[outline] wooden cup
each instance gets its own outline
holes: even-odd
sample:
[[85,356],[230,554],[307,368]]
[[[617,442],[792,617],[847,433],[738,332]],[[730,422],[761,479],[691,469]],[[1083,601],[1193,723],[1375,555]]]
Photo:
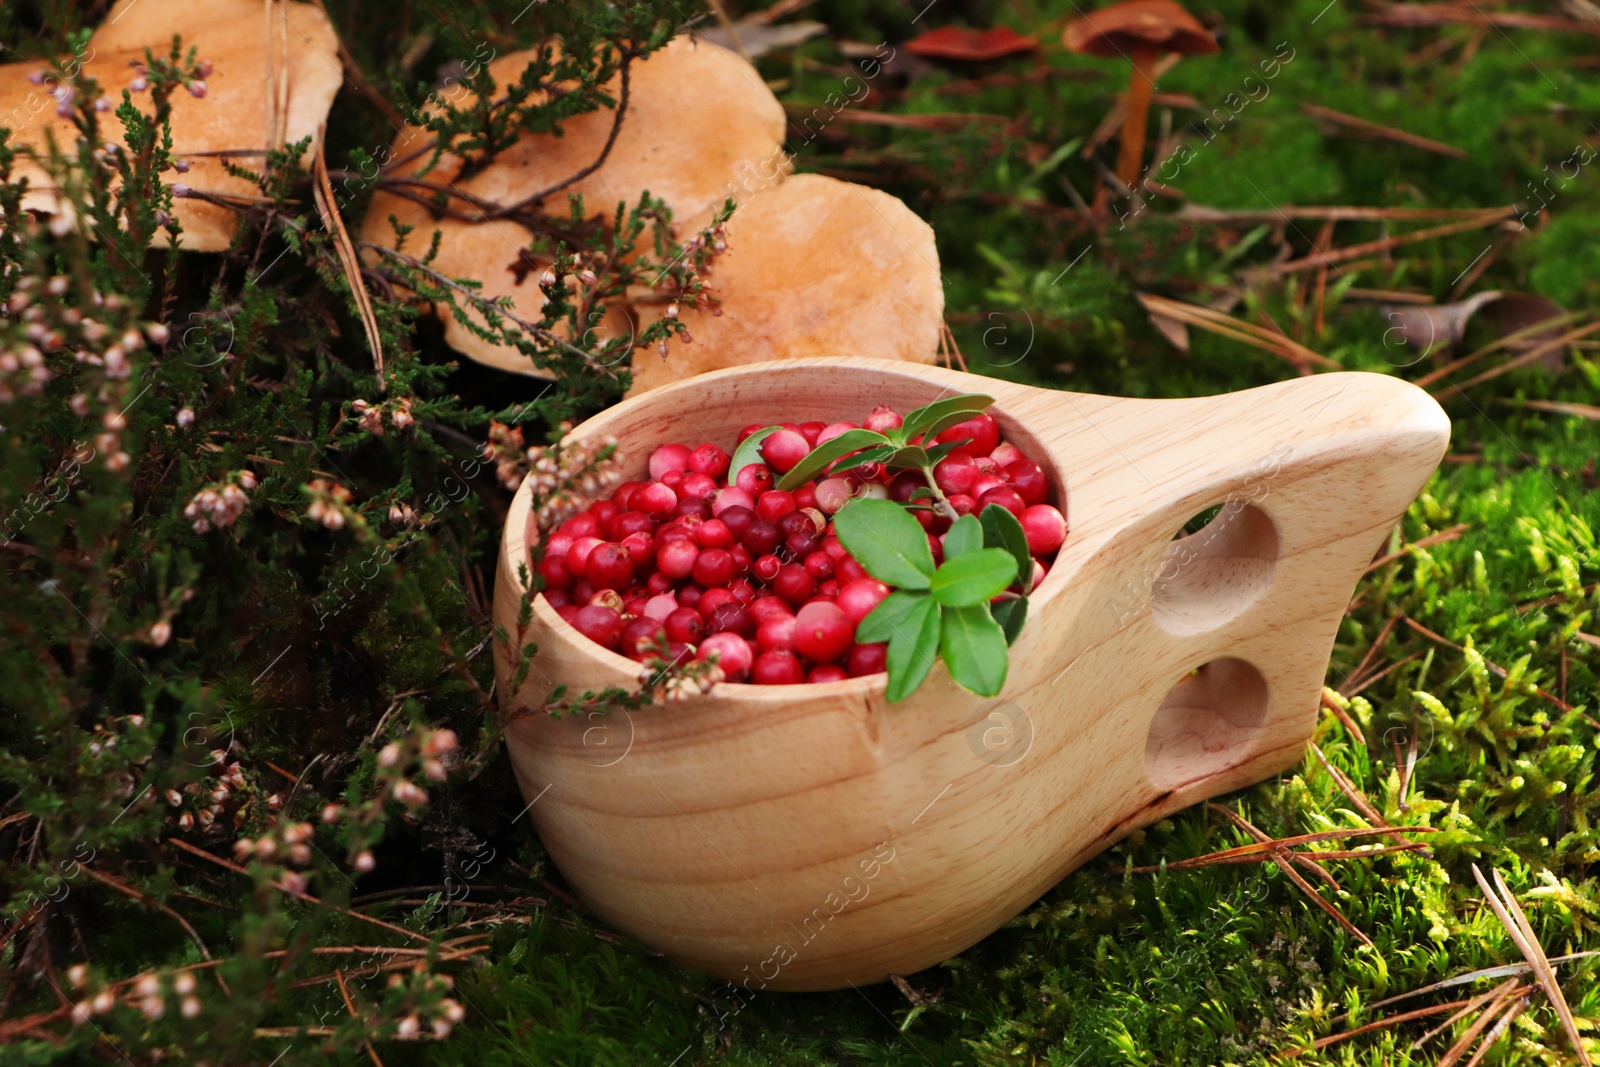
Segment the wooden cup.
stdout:
[[[558,683],[572,696],[610,686],[636,687],[640,665],[584,639],[537,596],[526,638],[539,646],[524,685],[512,693],[508,651],[497,641],[496,664],[509,753],[539,836],[569,883],[600,918],[681,962],[756,989],[822,990],[914,972],[961,952],[1019,913],[1066,874],[1131,831],[1199,801],[1255,783],[1296,763],[1313,729],[1332,642],[1356,581],[1446,450],[1450,423],[1428,394],[1396,378],[1366,373],[1328,373],[1207,399],[1139,400],[1050,391],[902,361],[801,359],[728,369],[671,384],[608,409],[573,432],[617,437],[629,477],[640,477],[652,449],[665,442],[730,444],[745,424],[861,418],[876,403],[904,412],[946,394],[987,392],[1005,438],[1046,467],[1071,533],[1032,600],[1002,694],[986,700],[957,687],[940,667],[902,704],[886,703],[884,675],[795,687],[725,684],[683,703],[557,720],[539,710]],[[515,636],[524,590],[517,573],[529,547],[531,493],[524,483],[505,524],[494,621]],[[1220,503],[1222,511],[1200,532],[1174,539],[1192,516]]]

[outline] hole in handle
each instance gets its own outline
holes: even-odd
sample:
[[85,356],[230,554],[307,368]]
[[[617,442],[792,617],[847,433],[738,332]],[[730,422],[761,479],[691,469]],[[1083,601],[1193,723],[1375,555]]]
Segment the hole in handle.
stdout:
[[1244,660],[1230,657],[1210,661],[1187,674],[1165,695],[1149,727],[1145,752],[1145,771],[1151,783],[1159,789],[1170,791],[1233,768],[1253,754],[1255,740],[1265,720],[1268,706],[1268,688],[1262,672]]
[[1279,534],[1266,512],[1252,504],[1231,500],[1197,515],[1191,524],[1214,510],[1214,516],[1194,533],[1175,535],[1158,565],[1152,589],[1151,612],[1156,622],[1173,635],[1186,636],[1210,630],[1238,616],[1259,598],[1271,582],[1279,553]]

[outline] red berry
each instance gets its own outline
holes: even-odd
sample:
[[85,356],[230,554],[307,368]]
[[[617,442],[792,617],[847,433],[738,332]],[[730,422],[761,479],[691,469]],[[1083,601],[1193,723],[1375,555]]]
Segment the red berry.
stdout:
[[1008,486],[1003,478],[996,473],[980,473],[974,481],[970,496],[976,500],[993,489]]
[[652,454],[649,461],[649,473],[651,478],[658,481],[671,471],[685,472],[691,470],[691,452],[685,445],[674,443],[661,445]]
[[741,540],[742,545],[754,556],[761,556],[774,552],[782,540],[782,534],[777,526],[765,520],[758,519],[749,525]]
[[847,652],[853,641],[855,623],[840,606],[825,601],[804,605],[797,614],[795,644],[801,655],[814,662],[827,663],[837,660]]
[[606,525],[605,529],[611,540],[620,541],[631,533],[640,532],[652,533],[657,523],[651,516],[640,510],[630,510],[619,514],[611,519]]
[[791,563],[783,566],[772,581],[773,589],[776,594],[791,605],[800,605],[812,597],[816,589],[816,581],[803,565]]
[[737,506],[754,512],[754,498],[749,492],[737,487],[728,487],[718,491],[713,501],[712,510],[714,515],[721,517],[722,512],[728,508]]
[[1026,458],[1020,450],[1014,445],[1003,442],[994,449],[989,458],[995,462],[1001,469]]
[[595,547],[588,557],[586,576],[596,589],[624,590],[632,583],[634,575],[634,565],[628,548],[611,542],[605,542]]
[[556,589],[545,589],[542,594],[550,605],[555,608],[559,608],[571,604],[570,595],[566,590]]
[[757,499],[756,514],[763,520],[774,523],[797,510],[794,496],[786,491],[770,490],[761,494]]
[[618,504],[623,510],[628,510],[631,506],[631,497],[634,491],[644,483],[636,481],[629,481],[621,484],[612,494],[612,500]]
[[585,512],[574,516],[560,524],[559,531],[575,538],[586,536],[595,536],[599,531],[600,527],[598,522],[594,516]]
[[620,651],[631,658],[638,658],[643,655],[653,655],[657,641],[665,638],[665,631],[660,621],[651,618],[640,616],[626,622],[622,627],[620,637]]
[[835,574],[843,583],[871,577],[868,573],[854,557],[846,555],[841,558],[837,559],[835,565]]
[[815,486],[814,482],[807,482],[793,491],[796,508],[802,510],[818,510],[816,501]]
[[692,573],[696,582],[705,587],[725,586],[734,579],[736,568],[732,555],[725,549],[708,549],[702,551],[694,563]]
[[733,632],[747,638],[754,636],[756,629],[756,622],[742,605],[736,602],[720,605],[711,611],[706,621],[706,629],[712,633],[725,632]]
[[815,534],[801,531],[789,535],[785,540],[785,546],[791,558],[802,559],[808,556],[820,548],[820,541]]
[[901,416],[891,408],[881,405],[874,407],[862,424],[864,428],[882,433],[898,428],[904,423]]
[[569,534],[557,533],[550,536],[545,542],[545,558],[565,556],[575,539]]
[[755,599],[756,595],[755,588],[748,579],[741,577],[736,579],[726,588],[741,605],[747,605]]
[[972,496],[965,494],[954,494],[947,497],[948,502],[959,516],[969,514],[974,510],[975,501]]
[[765,439],[760,446],[761,455],[766,462],[779,472],[787,472],[799,463],[811,449],[811,445],[802,434],[793,430],[781,429]]
[[562,619],[570,625],[576,625],[577,614],[581,609],[573,604],[569,603],[562,605],[556,605],[556,610]]
[[856,677],[883,672],[886,668],[886,643],[879,642],[854,645],[849,653],[847,660],[847,668],[850,675]]
[[743,545],[735,544],[728,550],[733,559],[736,575],[744,575],[750,573],[754,561],[748,551]]
[[1023,459],[1002,468],[1002,473],[1028,506],[1043,504],[1048,493],[1048,480],[1042,466],[1030,460]]
[[1002,485],[986,492],[977,499],[975,510],[981,513],[983,509],[992,504],[997,504],[1016,515],[1020,517],[1025,510],[1027,506],[1020,494],[1013,488]]
[[698,473],[693,473],[686,476],[683,480],[679,490],[680,497],[693,498],[709,498],[714,495],[718,488],[716,481],[709,476]]
[[856,423],[849,422],[837,422],[826,425],[819,434],[815,443],[817,445],[823,444],[837,437],[850,430],[858,428]]
[[913,495],[918,489],[925,488],[927,483],[925,478],[920,471],[904,470],[894,475],[889,484],[889,499],[899,503],[907,503],[911,501]]
[[572,623],[578,631],[602,646],[615,650],[619,643],[623,626],[620,613],[608,607],[597,605],[588,605],[578,609]]
[[738,681],[751,671],[753,663],[752,651],[748,642],[742,637],[733,633],[724,632],[709,636],[697,647],[696,660],[708,660],[714,657],[728,681]]
[[1067,531],[1067,523],[1059,510],[1048,504],[1036,504],[1023,511],[1020,517],[1030,553],[1037,556],[1044,556],[1056,552],[1063,545]]
[[771,554],[764,554],[752,563],[752,572],[761,582],[771,583],[779,574],[783,565],[778,556]]
[[818,550],[805,557],[804,564],[806,570],[816,581],[823,581],[833,577],[835,566],[833,558],[824,551]]
[[699,602],[705,591],[700,586],[690,583],[682,586],[677,590],[676,595],[679,604],[684,607],[698,609]]
[[707,498],[699,497],[681,497],[674,511],[674,517],[691,517],[702,520],[712,518],[712,510],[710,502]]
[[717,517],[728,529],[736,541],[742,541],[745,533],[756,519],[754,512],[749,509],[736,505],[724,509]]
[[574,582],[574,578],[566,564],[564,556],[546,556],[540,563],[538,569],[539,574],[544,578],[546,590],[568,590]]
[[737,436],[736,443],[741,443],[750,436],[765,427],[760,424],[750,424],[741,429]]
[[750,464],[740,469],[736,477],[735,485],[746,492],[753,499],[772,488],[775,481],[772,471],[767,467],[760,464]]
[[595,594],[594,586],[586,579],[580,579],[573,586],[570,592],[572,602],[580,606],[587,605]]
[[624,510],[614,502],[609,500],[599,500],[590,506],[589,512],[595,516],[598,523],[604,525],[612,518]]
[[679,610],[676,598],[669,593],[659,593],[650,596],[643,607],[642,614],[663,623],[674,611]]
[[954,450],[972,457],[988,457],[999,443],[999,428],[993,417],[985,413],[981,413],[940,433],[935,439],[936,443],[966,441]]
[[826,664],[814,668],[808,673],[806,681],[812,684],[842,681],[846,680],[849,676],[846,670],[838,665]]
[[678,503],[678,496],[671,488],[661,482],[654,482],[642,487],[634,493],[633,502],[636,509],[651,516],[664,517],[673,515]]
[[671,640],[698,645],[705,634],[705,620],[695,609],[678,607],[665,617],[664,626],[667,637]]
[[966,494],[970,492],[978,473],[976,464],[972,457],[960,452],[954,452],[937,463],[934,468],[934,477],[939,488],[946,494]]
[[696,543],[703,548],[730,548],[734,542],[734,537],[726,524],[719,519],[710,519],[695,527],[693,532]]
[[689,460],[691,470],[695,473],[713,479],[721,479],[727,472],[730,461],[728,454],[715,444],[707,442],[698,446],[691,452]]
[[889,587],[883,583],[871,578],[864,578],[841,584],[837,600],[838,605],[853,626],[858,623],[887,597],[890,591]]
[[690,577],[701,551],[692,539],[671,541],[663,544],[658,548],[655,562],[659,572],[675,580]]
[[818,587],[817,597],[827,599],[836,599],[841,587],[841,583],[836,579],[826,579]]
[[769,649],[756,657],[750,669],[751,681],[756,684],[798,684],[804,681],[805,672],[798,658],[791,652],[781,649]]
[[786,614],[761,621],[756,633],[756,646],[762,651],[777,648],[794,651],[794,644],[796,621],[795,616]]
[[628,535],[620,543],[628,550],[633,561],[636,573],[652,567],[657,546],[653,537],[649,533],[637,532]]
[[574,541],[565,558],[566,565],[570,573],[577,578],[587,577],[587,565],[589,557],[594,548],[603,543],[601,538],[590,536],[581,536]]

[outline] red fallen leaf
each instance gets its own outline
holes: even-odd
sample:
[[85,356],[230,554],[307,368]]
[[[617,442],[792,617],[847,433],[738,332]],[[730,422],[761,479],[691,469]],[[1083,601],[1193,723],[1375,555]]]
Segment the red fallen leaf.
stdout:
[[1038,46],[1038,41],[1004,26],[981,30],[952,26],[947,26],[923,34],[906,43],[905,48],[914,54],[925,57],[977,62],[988,61],[1035,50]]

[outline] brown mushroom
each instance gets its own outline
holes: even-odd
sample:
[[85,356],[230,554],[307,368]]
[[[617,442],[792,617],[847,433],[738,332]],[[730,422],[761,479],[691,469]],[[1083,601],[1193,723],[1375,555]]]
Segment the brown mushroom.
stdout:
[[[712,369],[789,357],[851,355],[932,363],[936,358],[944,300],[933,230],[898,199],[879,190],[809,173],[792,177],[744,203],[727,223],[729,249],[713,261],[710,280],[721,314],[685,309],[679,313],[694,337],[691,345],[673,341],[665,359],[650,349],[634,353],[634,394]],[[665,314],[663,307],[640,308],[641,328]]]
[[[325,13],[314,4],[281,0],[206,0],[119,0],[90,39],[82,69],[114,101],[142,75],[133,62],[143,60],[147,48],[157,56],[168,54],[174,34],[213,66],[200,98],[180,90],[171,97],[174,154],[190,167],[180,180],[196,191],[227,197],[259,197],[255,183],[228,173],[223,152],[243,153],[234,163],[259,170],[262,149],[317,136],[343,78],[337,37]],[[0,123],[13,127],[12,143],[44,153],[49,130],[68,151],[77,134],[70,121],[57,115],[48,89],[29,80],[41,67],[34,62],[0,66]],[[239,217],[227,208],[196,198],[179,198],[173,211],[183,228],[183,248],[214,252],[229,247]],[[13,177],[27,177],[30,185],[23,207],[51,216],[71,209],[55,191],[45,170],[27,157],[17,158]],[[108,138],[121,144],[122,123],[108,116],[101,126]],[[154,239],[165,243],[164,229]]]
[[[681,37],[631,67],[628,103],[615,141],[600,168],[544,199],[545,213],[566,215],[569,194],[581,194],[587,215],[612,215],[620,201],[633,206],[645,190],[669,204],[680,236],[701,228],[730,195],[736,200],[787,174],[788,160],[782,149],[786,121],[783,109],[748,61],[718,46]],[[434,229],[440,231],[440,250],[431,267],[451,277],[481,279],[485,299],[511,295],[514,315],[536,322],[545,299],[534,276],[512,269],[533,238],[523,225],[504,218],[473,221],[435,213],[419,203],[381,189],[374,197],[362,228],[365,241],[392,247],[396,237],[388,216],[417,228],[410,244],[425,247]],[[448,155],[424,177],[426,181],[450,185],[478,199],[502,205],[519,203],[595,163],[610,135],[615,112],[604,108],[564,121],[562,136],[527,135],[474,175],[457,182],[464,161]],[[517,349],[484,341],[442,308],[434,309],[444,318],[446,343],[476,361],[504,369],[543,377]],[[533,54],[523,51],[500,57],[488,66],[498,86],[517,82]],[[428,143],[412,127],[403,134],[391,156],[399,159]],[[601,336],[628,330],[627,317],[617,312],[602,323]],[[457,198],[452,206],[467,213],[481,213],[468,202]],[[425,155],[396,174],[417,174]],[[606,90],[619,96],[617,79]]]
[[1137,185],[1141,171],[1149,104],[1154,87],[1156,63],[1165,52],[1188,55],[1216,53],[1220,47],[1202,24],[1173,0],[1127,0],[1087,14],[1069,24],[1063,32],[1063,44],[1074,53],[1104,57],[1121,56],[1132,64],[1117,171],[1118,178],[1129,187]]

